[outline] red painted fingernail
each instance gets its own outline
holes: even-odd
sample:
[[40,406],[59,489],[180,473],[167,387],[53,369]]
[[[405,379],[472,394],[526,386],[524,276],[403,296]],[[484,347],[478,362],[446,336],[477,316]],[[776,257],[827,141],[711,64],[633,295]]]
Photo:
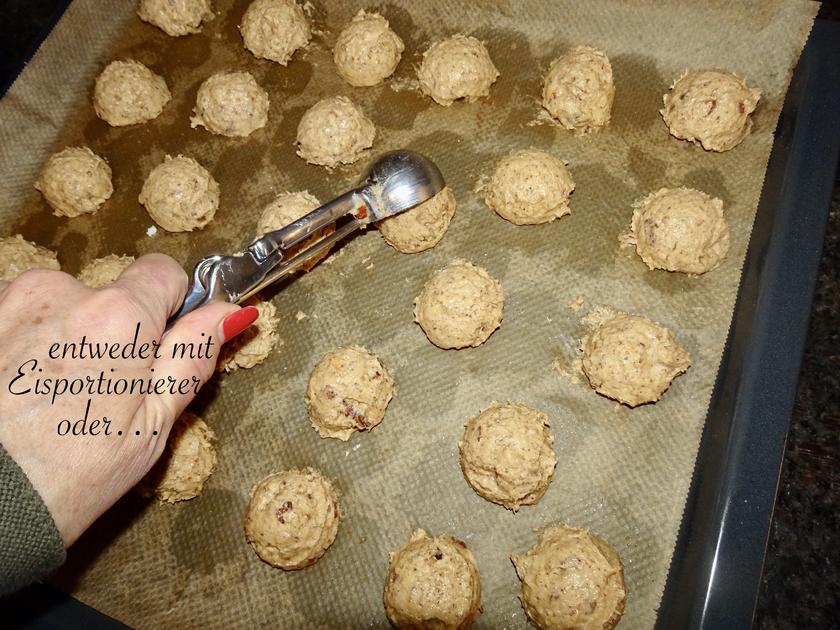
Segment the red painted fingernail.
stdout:
[[247,306],[227,316],[223,321],[223,330],[224,340],[228,341],[239,334],[247,328],[258,318],[259,312],[257,308],[253,306]]

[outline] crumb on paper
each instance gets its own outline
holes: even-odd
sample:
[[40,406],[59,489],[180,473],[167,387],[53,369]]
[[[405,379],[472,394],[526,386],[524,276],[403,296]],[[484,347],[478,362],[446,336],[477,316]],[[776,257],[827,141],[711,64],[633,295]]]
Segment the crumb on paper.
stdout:
[[339,249],[329,255],[326,259],[322,261],[321,265],[331,265],[334,261],[342,256],[346,250],[344,249]]
[[361,260],[361,264],[365,265],[364,264],[369,262],[371,258],[371,256],[368,256]]
[[621,248],[626,248],[636,246],[636,242],[635,235],[629,230],[619,235],[618,241]]
[[555,370],[561,377],[566,379],[571,383],[576,385],[581,383],[582,367],[582,362],[579,356],[570,361],[566,361],[561,357],[557,357],[552,364]]
[[150,225],[146,230],[146,235],[150,237],[154,237],[157,233],[157,227],[154,225]]
[[587,315],[583,317],[581,321],[587,328],[594,329],[615,317],[616,313],[615,309],[606,305],[596,305]]
[[299,310],[296,314],[295,317],[298,322],[308,318],[308,317],[303,311]]
[[364,270],[371,270],[374,268],[374,264],[372,262],[364,268],[366,269]]
[[406,77],[403,78],[392,80],[389,84],[390,89],[395,92],[415,91],[419,91],[419,82],[416,78]]
[[577,297],[571,300],[567,304],[569,308],[575,312],[579,312],[583,306],[585,301],[582,295],[578,295]]
[[482,193],[489,183],[491,178],[488,174],[481,174],[476,181],[476,184],[473,190],[474,193],[478,194]]

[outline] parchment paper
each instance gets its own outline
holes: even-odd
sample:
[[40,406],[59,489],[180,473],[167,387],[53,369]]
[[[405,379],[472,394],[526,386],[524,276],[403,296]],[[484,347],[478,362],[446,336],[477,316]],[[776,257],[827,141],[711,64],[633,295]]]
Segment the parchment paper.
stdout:
[[[237,251],[253,234],[260,207],[280,191],[308,188],[324,202],[355,183],[363,163],[330,174],[294,156],[293,137],[301,113],[322,96],[344,93],[362,105],[378,128],[373,154],[402,146],[422,151],[438,162],[459,203],[450,231],[436,249],[415,256],[399,255],[372,230],[348,242],[332,261],[268,294],[279,308],[283,344],[263,365],[214,379],[193,405],[220,437],[219,466],[200,498],[170,507],[128,495],[73,547],[55,583],[95,607],[135,627],[387,627],[381,596],[390,551],[405,543],[415,526],[459,536],[474,550],[484,580],[482,628],[520,628],[527,624],[516,597],[519,585],[508,556],[532,546],[541,527],[560,520],[598,532],[616,547],[625,565],[629,601],[621,628],[652,627],[680,521],[712,385],[724,343],[773,134],[792,69],[807,36],[818,5],[798,1],[742,2],[410,1],[375,2],[407,44],[393,83],[404,86],[430,40],[463,31],[484,39],[502,75],[485,101],[442,108],[411,90],[349,88],[335,74],[329,51],[338,31],[363,3],[317,1],[310,7],[319,35],[286,69],[245,52],[237,28],[247,2],[215,1],[217,16],[199,35],[173,39],[135,17],[133,2],[76,1],[0,104],[0,234],[17,232],[57,250],[64,269],[74,274],[86,261],[110,253],[167,252],[188,267],[206,253]],[[658,403],[631,411],[558,374],[553,363],[573,360],[586,310],[599,303],[646,315],[672,328],[694,363]],[[494,400],[521,400],[549,413],[559,462],[554,480],[542,502],[515,515],[478,497],[461,477],[456,450],[464,421]],[[250,485],[271,471],[312,464],[337,481],[346,515],[333,547],[314,567],[286,574],[261,562],[246,543],[241,525]],[[696,187],[722,199],[732,232],[731,253],[721,268],[699,279],[647,269],[632,251],[619,249],[617,236],[629,226],[632,201],[663,185]],[[309,371],[323,353],[342,344],[361,344],[378,354],[396,378],[397,390],[382,425],[345,443],[320,439],[306,419],[303,396]],[[752,133],[740,147],[716,155],[670,137],[658,113],[662,95],[685,68],[729,68],[763,91]],[[412,321],[412,301],[431,274],[457,256],[485,267],[505,287],[506,303],[503,326],[480,348],[447,352],[434,347]],[[576,183],[571,216],[542,227],[515,227],[490,212],[473,189],[506,151],[528,145],[551,150],[566,160]],[[612,61],[617,89],[611,127],[582,138],[547,125],[527,125],[537,117],[542,75],[553,58],[578,43],[604,48]],[[145,234],[152,222],[136,200],[142,181],[166,153],[191,155],[207,166],[221,184],[221,207],[213,222],[196,234]],[[96,216],[56,219],[31,185],[49,152],[84,143],[111,161],[116,192]],[[269,125],[245,140],[222,138],[188,126],[199,82],[217,70],[247,68],[271,94]],[[113,130],[95,117],[90,102],[93,79],[114,58],[136,58],[166,78],[174,97],[160,118],[147,125]],[[580,295],[585,303],[579,313],[567,305]]]

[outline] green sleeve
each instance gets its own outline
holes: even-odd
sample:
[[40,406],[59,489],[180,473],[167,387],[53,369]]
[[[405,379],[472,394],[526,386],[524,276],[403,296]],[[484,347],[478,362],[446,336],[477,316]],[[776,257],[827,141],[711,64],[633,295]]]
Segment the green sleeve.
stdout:
[[0,444],[0,595],[8,594],[51,572],[64,562],[66,554],[61,537],[45,504],[24,473]]

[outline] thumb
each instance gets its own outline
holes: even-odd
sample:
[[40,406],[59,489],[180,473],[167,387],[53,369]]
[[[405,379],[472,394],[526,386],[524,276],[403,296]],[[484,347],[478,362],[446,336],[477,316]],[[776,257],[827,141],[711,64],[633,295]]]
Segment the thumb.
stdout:
[[243,331],[257,319],[259,312],[254,306],[240,307],[234,304],[224,302],[207,305],[189,313],[177,321],[161,341],[159,356],[151,365],[157,378],[167,380],[170,376],[177,384],[151,399],[163,407],[158,410],[174,420],[179,416],[198,390],[213,375],[222,345]]

